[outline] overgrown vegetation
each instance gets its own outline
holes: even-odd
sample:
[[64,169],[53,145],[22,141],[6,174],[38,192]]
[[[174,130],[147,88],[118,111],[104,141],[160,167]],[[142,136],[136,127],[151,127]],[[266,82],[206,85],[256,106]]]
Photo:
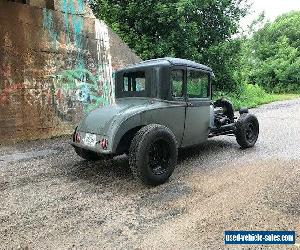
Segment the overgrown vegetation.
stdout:
[[271,102],[278,101],[287,100],[296,98],[300,96],[299,94],[282,94],[268,93],[261,87],[257,85],[249,84],[244,84],[240,90],[241,91],[229,93],[224,94],[223,92],[217,91],[214,96],[215,100],[222,97],[226,97],[228,99],[234,104],[234,109],[238,110],[243,107],[253,108],[263,104],[266,104]]
[[108,23],[121,37],[126,43],[144,59],[170,56],[191,59],[208,65],[213,68],[216,76],[215,82],[218,95],[228,96],[234,103],[236,107],[245,106],[251,107],[279,99],[291,98],[300,91],[300,12],[293,12],[280,16],[272,23],[267,23],[264,27],[247,37],[231,38],[238,30],[240,20],[247,12],[247,0],[111,0],[96,0],[92,6],[97,16]]
[[252,38],[244,38],[242,42],[240,67],[240,81],[260,85],[269,92],[282,93],[293,93],[300,90],[300,28],[300,11],[296,12],[290,12],[279,17],[272,23],[268,23],[261,29],[253,34]]
[[169,56],[189,59],[209,65],[214,69],[218,84],[219,90],[233,89],[239,84],[233,77],[232,69],[236,63],[236,59],[233,55],[239,50],[240,42],[233,42],[229,44],[226,42],[238,31],[240,19],[246,15],[247,5],[247,0],[95,0],[92,6],[97,17],[103,20],[143,59],[149,59]]

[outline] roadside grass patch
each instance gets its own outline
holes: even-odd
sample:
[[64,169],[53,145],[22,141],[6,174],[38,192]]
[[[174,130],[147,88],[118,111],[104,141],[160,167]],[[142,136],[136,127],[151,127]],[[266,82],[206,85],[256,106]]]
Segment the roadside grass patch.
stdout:
[[257,85],[248,84],[244,84],[241,88],[239,92],[240,93],[230,93],[226,94],[221,92],[217,92],[215,95],[214,99],[217,99],[223,97],[230,100],[233,104],[235,109],[238,110],[242,107],[254,108],[260,105],[269,103],[277,101],[289,100],[294,99],[298,97],[300,97],[300,94],[281,94],[267,93],[264,89]]

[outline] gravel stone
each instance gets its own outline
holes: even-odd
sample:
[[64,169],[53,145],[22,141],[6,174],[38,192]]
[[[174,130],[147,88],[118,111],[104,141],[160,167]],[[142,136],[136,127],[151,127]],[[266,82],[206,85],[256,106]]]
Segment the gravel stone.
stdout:
[[[234,138],[225,136],[214,138],[195,148],[180,150],[178,164],[170,180],[166,184],[152,188],[143,186],[134,180],[128,165],[128,159],[123,156],[110,160],[94,162],[88,162],[78,157],[69,143],[70,137],[19,143],[14,145],[0,146],[0,249],[159,249],[257,249],[258,245],[252,248],[239,246],[231,247],[224,246],[224,230],[295,230],[300,234],[300,99],[265,105],[250,111],[258,116],[260,124],[260,137],[255,147],[247,150],[240,149]],[[259,249],[299,249],[300,238],[298,236],[297,245],[291,247],[283,246],[259,246]]]

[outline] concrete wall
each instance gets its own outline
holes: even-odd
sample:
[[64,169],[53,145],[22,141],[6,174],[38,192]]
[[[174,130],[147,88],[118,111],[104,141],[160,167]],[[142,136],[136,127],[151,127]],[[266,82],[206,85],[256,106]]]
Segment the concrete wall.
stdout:
[[81,0],[73,1],[30,0],[28,4],[24,4],[0,0],[0,137],[0,142],[27,139],[42,138],[71,132],[74,126],[84,114],[97,107],[107,105],[113,101],[113,71],[126,65],[141,61],[103,22],[94,18],[92,12]]

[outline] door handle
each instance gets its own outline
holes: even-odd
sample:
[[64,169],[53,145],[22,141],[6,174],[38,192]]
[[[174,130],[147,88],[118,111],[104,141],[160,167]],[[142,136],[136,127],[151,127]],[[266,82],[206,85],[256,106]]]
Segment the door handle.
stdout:
[[193,105],[193,103],[189,102],[187,102],[187,106],[192,107]]

